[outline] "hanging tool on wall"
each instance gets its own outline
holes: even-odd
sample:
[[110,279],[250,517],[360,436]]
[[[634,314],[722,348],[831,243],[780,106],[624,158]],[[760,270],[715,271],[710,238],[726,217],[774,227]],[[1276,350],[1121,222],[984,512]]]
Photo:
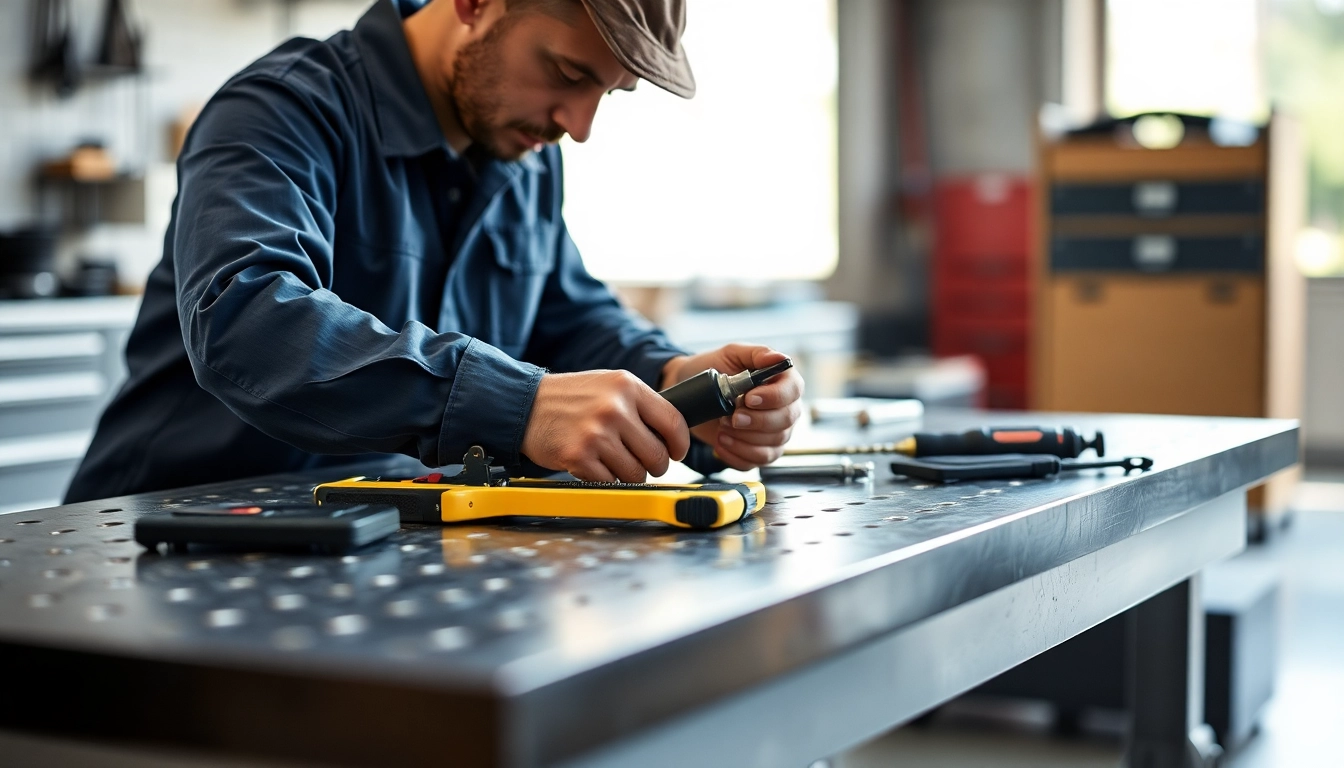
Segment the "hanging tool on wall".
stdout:
[[681,528],[716,528],[739,521],[762,508],[766,495],[764,486],[757,482],[689,484],[647,484],[601,483],[508,477],[503,468],[493,467],[481,446],[473,446],[465,456],[463,469],[453,477],[436,472],[412,479],[393,479],[357,477],[317,486],[313,491],[316,504],[387,504],[398,508],[402,522],[449,523],[513,516],[659,521]]

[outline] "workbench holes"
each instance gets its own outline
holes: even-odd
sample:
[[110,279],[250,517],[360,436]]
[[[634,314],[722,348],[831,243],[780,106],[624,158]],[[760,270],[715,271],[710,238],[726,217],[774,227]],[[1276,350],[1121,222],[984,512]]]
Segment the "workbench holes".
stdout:
[[317,635],[311,628],[304,626],[291,626],[276,630],[271,636],[272,645],[281,651],[298,651],[311,649],[317,642]]
[[900,522],[907,521],[910,517],[903,515],[894,515],[883,518],[884,521],[895,522]]
[[226,582],[227,588],[231,590],[240,590],[254,588],[257,584],[256,578],[249,576],[239,576],[230,578]]
[[774,526],[778,527],[787,526],[789,522],[782,521],[778,521],[780,522],[775,522],[769,523],[770,526]]
[[368,628],[368,621],[363,615],[355,614],[348,614],[331,618],[326,623],[326,631],[333,636],[350,636],[363,633]]
[[245,623],[246,615],[243,610],[236,608],[224,608],[209,611],[206,615],[205,620],[206,625],[212,628],[229,628],[239,626]]
[[912,486],[912,490],[924,490],[934,487],[927,484],[919,484]]
[[288,577],[298,579],[307,578],[313,575],[316,571],[314,567],[304,565],[306,566],[296,566],[289,569],[288,573]]
[[47,593],[38,593],[29,596],[29,606],[35,608],[48,608],[53,606],[59,599],[58,595]]
[[439,591],[436,595],[437,600],[444,604],[452,606],[462,606],[469,602],[469,594],[464,588],[448,588]]
[[518,607],[504,609],[497,613],[494,619],[494,624],[496,628],[502,631],[516,631],[525,627],[528,622],[528,614],[525,609]]
[[388,615],[397,618],[408,618],[413,617],[419,614],[421,607],[419,601],[414,599],[400,599],[388,603],[385,608]]
[[397,586],[399,582],[398,576],[394,574],[380,574],[375,576],[372,581],[373,586],[380,588],[391,588]]
[[27,526],[28,525],[40,524],[43,521],[39,520],[27,520],[25,521],[20,521],[15,523],[15,525]]
[[447,627],[434,630],[429,634],[429,645],[434,650],[444,652],[458,650],[470,644],[470,635],[467,630],[461,627]]
[[354,596],[354,589],[353,585],[346,583],[337,583],[331,585],[328,590],[328,594],[333,598],[338,599],[348,599]]
[[124,525],[124,521],[109,521],[104,523],[98,524],[98,528],[109,528]]
[[445,566],[440,563],[430,563],[419,566],[418,572],[422,575],[427,576],[433,576],[442,574],[445,570]]
[[815,488],[813,489],[809,489],[808,492],[811,493],[821,493],[825,490],[820,488],[819,488]]
[[119,512],[124,511],[120,508],[107,508],[105,509],[97,510],[97,514],[107,514]]
[[95,622],[100,622],[109,620],[117,617],[123,614],[124,610],[120,605],[110,604],[101,604],[91,606],[86,610],[86,615],[89,620]]
[[871,529],[879,528],[881,526],[874,524],[868,524],[863,527]]
[[809,542],[805,542],[805,544],[810,545],[816,545],[822,543],[819,541],[807,541]]
[[785,555],[792,554],[794,550],[788,549],[781,549],[778,553],[780,556]]
[[936,507],[950,507],[957,506],[959,502],[947,501],[945,502],[940,502],[934,505]]
[[191,571],[202,571],[211,569],[213,565],[209,560],[199,560],[195,561],[187,562],[187,569]]
[[834,535],[838,537],[844,537],[853,536],[852,532],[847,532],[844,531],[840,532],[836,532]]
[[499,592],[508,589],[511,584],[509,579],[502,577],[486,579],[482,584],[482,588],[488,592]]
[[61,556],[68,555],[73,553],[73,549],[66,547],[56,547],[47,549],[47,554],[54,556]]
[[813,517],[812,515],[797,515],[796,514],[795,519],[809,519]]
[[132,540],[128,537],[114,537],[103,540],[106,543],[112,544],[127,543]]
[[303,608],[308,604],[308,600],[304,595],[295,593],[287,593],[273,596],[270,601],[271,609],[278,611],[290,611],[299,610]]
[[879,495],[871,497],[871,500],[875,501],[879,501],[891,499],[891,495]]
[[179,587],[168,590],[166,594],[166,599],[170,602],[175,603],[188,602],[195,598],[196,593],[194,589],[185,587]]
[[0,544],[14,543],[14,539],[8,538],[0,538]]
[[61,529],[50,531],[49,534],[54,536],[59,535],[68,534],[66,533],[76,532],[76,529],[70,528]]
[[913,511],[916,514],[925,514],[932,513],[938,511],[936,508],[929,507],[931,508],[925,508],[917,509]]
[[793,495],[788,495],[783,498],[787,499],[794,499],[801,498],[801,494],[795,494]]
[[106,581],[107,588],[113,590],[121,590],[133,588],[135,584],[134,579],[127,577],[113,577]]
[[842,508],[838,507],[833,507],[829,508],[825,508],[821,511],[828,512],[836,512],[841,511]]
[[116,565],[127,564],[131,562],[131,558],[127,557],[110,557],[105,560],[107,565]]
[[74,570],[65,568],[57,568],[55,569],[48,569],[43,572],[43,577],[54,579],[74,577],[78,572]]
[[850,506],[858,506],[865,505],[867,501],[854,501],[846,503]]

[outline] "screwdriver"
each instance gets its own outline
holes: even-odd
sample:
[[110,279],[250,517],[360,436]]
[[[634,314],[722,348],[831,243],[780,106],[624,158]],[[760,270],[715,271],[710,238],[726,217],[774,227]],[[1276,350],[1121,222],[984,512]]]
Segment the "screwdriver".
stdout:
[[660,392],[684,417],[689,428],[732,414],[736,408],[737,398],[774,377],[793,367],[792,360],[787,358],[780,362],[764,368],[728,375],[713,369],[704,371]]
[[831,448],[784,449],[784,456],[887,454],[899,454],[913,457],[1012,454],[1052,455],[1061,458],[1075,458],[1089,448],[1093,448],[1099,458],[1105,455],[1104,436],[1098,431],[1091,440],[1086,440],[1076,429],[1065,427],[1031,427],[1014,426],[976,429],[960,433],[917,433],[898,442]]

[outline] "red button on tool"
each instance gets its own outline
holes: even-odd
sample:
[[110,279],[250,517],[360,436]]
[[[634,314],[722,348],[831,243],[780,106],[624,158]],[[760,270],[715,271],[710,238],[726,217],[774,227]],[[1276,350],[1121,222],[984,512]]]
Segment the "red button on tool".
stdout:
[[228,510],[228,514],[233,515],[256,515],[263,512],[263,507],[253,506],[251,507],[245,507],[231,508]]

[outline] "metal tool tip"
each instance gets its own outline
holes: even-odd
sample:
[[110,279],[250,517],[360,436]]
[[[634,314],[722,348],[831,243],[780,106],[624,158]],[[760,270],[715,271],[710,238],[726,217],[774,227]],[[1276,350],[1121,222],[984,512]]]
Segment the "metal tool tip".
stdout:
[[775,364],[751,372],[750,377],[752,384],[758,386],[777,375],[793,367],[793,364],[790,358],[786,358]]

